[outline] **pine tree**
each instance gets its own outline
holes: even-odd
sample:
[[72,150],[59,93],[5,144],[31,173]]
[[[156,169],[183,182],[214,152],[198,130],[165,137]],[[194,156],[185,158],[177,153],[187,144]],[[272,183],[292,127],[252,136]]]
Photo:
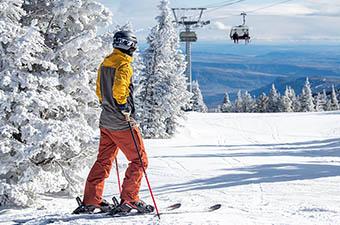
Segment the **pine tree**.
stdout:
[[239,113],[243,112],[243,102],[242,93],[240,89],[237,93],[237,97],[235,101],[234,108],[234,110],[232,111]]
[[141,80],[141,90],[140,95],[142,100],[139,115],[141,115],[140,122],[142,132],[146,138],[157,137],[157,138],[166,137],[173,135],[178,125],[178,120],[184,116],[184,112],[180,109],[190,103],[191,94],[187,90],[186,79],[184,75],[185,69],[185,62],[184,57],[179,48],[178,36],[171,20],[173,20],[169,6],[169,0],[161,0],[159,7],[161,15],[157,17],[158,24],[152,28],[147,40],[149,46],[145,51],[144,57],[145,67],[145,71],[142,75]]
[[284,96],[282,96],[281,101],[282,110],[279,111],[286,112],[293,112],[294,110],[293,103],[295,95],[296,94],[292,91],[291,87],[287,86],[286,87]]
[[0,120],[1,133],[0,148],[0,186],[0,205],[10,204],[25,205],[31,203],[29,198],[31,190],[35,191],[35,177],[42,180],[45,179],[38,177],[45,173],[37,166],[44,163],[36,161],[37,148],[41,148],[44,143],[39,136],[44,138],[45,132],[41,129],[48,122],[41,119],[40,114],[43,112],[38,108],[53,107],[47,97],[51,97],[50,90],[55,92],[56,97],[59,91],[49,87],[48,81],[55,83],[53,79],[49,80],[45,83],[40,80],[39,73],[46,75],[47,71],[56,71],[56,66],[44,59],[44,53],[49,50],[44,45],[44,40],[36,26],[36,22],[24,27],[20,23],[21,18],[26,14],[22,7],[23,1],[1,1],[0,4],[1,11],[0,16],[0,32],[1,36],[0,45],[1,58],[0,87],[0,97],[1,101]]
[[320,112],[323,111],[323,107],[320,103],[322,97],[322,93],[319,93],[315,96],[314,97],[313,102],[315,106],[315,110],[316,112]]
[[221,106],[222,105],[218,105],[217,107],[212,109],[212,112],[217,113],[222,113]]
[[325,89],[324,89],[322,93],[318,93],[317,97],[316,95],[315,98],[315,110],[318,112],[326,111],[327,109],[327,95]]
[[6,33],[7,39],[5,43],[1,34],[1,65],[6,65],[1,71],[1,111],[0,115],[1,119],[0,177],[4,178],[0,184],[0,204],[6,204],[27,205],[32,204],[38,194],[49,192],[57,192],[64,190],[69,193],[76,193],[82,189],[83,181],[78,175],[84,168],[84,164],[93,157],[96,150],[96,145],[93,139],[97,125],[97,114],[99,109],[94,90],[97,66],[104,54],[101,50],[102,42],[96,35],[96,28],[108,23],[111,19],[110,14],[102,5],[91,0],[65,1],[52,0],[22,1],[1,1],[1,10],[5,5],[6,11],[1,11],[0,22],[15,23],[11,28],[13,34],[8,34],[7,28],[0,25],[0,33]]
[[315,106],[314,106],[312,93],[311,88],[308,77],[307,77],[300,97],[301,109],[302,112],[310,112],[314,111]]
[[301,107],[299,99],[296,95],[295,90],[291,87],[289,87],[289,98],[290,98],[292,102],[293,112],[299,112],[301,109]]
[[323,89],[322,97],[323,95],[322,99],[324,100],[322,100],[323,106],[323,110],[326,111],[327,111],[327,107],[328,97],[325,89]]
[[192,107],[192,111],[199,112],[207,112],[208,110],[208,109],[204,102],[203,97],[201,93],[201,92],[198,81],[194,80],[192,83],[192,91],[193,95],[191,99]]
[[232,110],[233,107],[229,97],[229,95],[226,91],[224,98],[223,103],[220,107],[220,111],[224,113],[228,113],[233,111]]
[[269,94],[268,99],[268,103],[267,112],[279,112],[280,102],[280,95],[276,89],[274,84],[272,84],[272,87]]
[[247,92],[249,91],[245,91],[245,92],[242,96],[242,111],[245,112],[250,113],[254,111],[255,109],[255,103],[253,97]]
[[339,103],[337,97],[337,95],[335,91],[334,85],[332,85],[332,89],[331,96],[329,100],[329,110],[331,111],[338,110],[340,109],[339,107]]
[[268,111],[268,106],[269,98],[265,95],[267,94],[263,93],[257,98],[256,103],[256,112],[258,112],[263,113]]

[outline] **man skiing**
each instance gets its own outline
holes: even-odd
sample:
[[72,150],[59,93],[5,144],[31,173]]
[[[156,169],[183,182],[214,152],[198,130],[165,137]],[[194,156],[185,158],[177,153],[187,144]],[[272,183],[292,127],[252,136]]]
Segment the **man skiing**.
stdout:
[[[131,31],[118,31],[113,38],[113,45],[114,49],[112,53],[104,59],[99,68],[96,87],[96,91],[102,110],[100,117],[100,141],[97,159],[89,173],[86,183],[83,200],[79,207],[74,212],[75,214],[84,213],[93,213],[97,207],[103,212],[107,212],[111,211],[112,214],[123,212],[128,212],[132,209],[136,209],[139,212],[153,211],[152,206],[146,204],[140,200],[138,195],[143,175],[143,170],[142,165],[146,169],[148,165],[148,160],[141,135],[134,119],[133,119],[135,110],[134,106],[132,78],[133,72],[131,64],[133,59],[133,54],[136,49],[137,43],[137,38]],[[121,201],[118,207],[114,207],[102,198],[105,179],[109,177],[112,164],[118,152],[120,148],[130,162],[125,175],[120,196]],[[135,138],[141,158],[140,160],[133,140],[132,133]]]

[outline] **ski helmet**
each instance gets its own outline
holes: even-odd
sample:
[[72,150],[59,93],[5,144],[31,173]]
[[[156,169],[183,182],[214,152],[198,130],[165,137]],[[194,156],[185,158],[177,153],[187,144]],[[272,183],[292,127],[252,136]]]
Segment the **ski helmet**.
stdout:
[[116,32],[113,38],[113,47],[119,49],[128,54],[132,55],[132,54],[137,48],[137,39],[135,35],[130,31],[120,31]]

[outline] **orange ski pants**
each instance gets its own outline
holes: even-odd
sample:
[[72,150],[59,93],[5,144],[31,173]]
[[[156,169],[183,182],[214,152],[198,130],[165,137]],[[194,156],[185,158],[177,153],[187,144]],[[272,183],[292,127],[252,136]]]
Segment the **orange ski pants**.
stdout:
[[[143,175],[143,171],[137,151],[129,129],[127,130],[114,131],[102,128],[100,130],[100,136],[99,151],[97,159],[89,173],[85,187],[83,203],[86,205],[99,205],[102,201],[102,197],[105,179],[108,178],[112,167],[113,161],[116,157],[118,152],[118,148],[121,149],[125,156],[130,162],[126,171],[122,187],[121,199],[129,201],[138,201],[139,199],[138,193],[139,193],[141,182]],[[133,127],[132,129],[145,169],[148,167],[148,159],[140,132],[137,127]]]

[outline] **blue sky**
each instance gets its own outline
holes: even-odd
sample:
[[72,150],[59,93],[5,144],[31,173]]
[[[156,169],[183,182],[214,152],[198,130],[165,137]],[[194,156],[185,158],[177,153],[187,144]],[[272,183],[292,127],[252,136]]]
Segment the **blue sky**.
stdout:
[[[340,0],[292,0],[292,1],[269,8],[250,13],[247,18],[247,23],[251,30],[251,34],[254,42],[265,43],[275,43],[279,42],[290,43],[340,43]],[[242,23],[242,18],[238,15],[243,11],[251,11],[283,0],[246,0],[237,4],[216,10],[211,10],[204,14],[204,20],[211,20],[211,24],[202,29],[197,30],[199,40],[206,41],[229,41],[227,36],[231,26],[237,25]],[[144,39],[148,33],[150,28],[156,24],[155,18],[159,13],[157,7],[159,0],[98,0],[113,12],[113,25],[118,24],[123,24],[128,21],[132,23],[140,39]],[[222,0],[173,0],[169,2],[171,7],[205,7],[216,3],[227,2]]]

